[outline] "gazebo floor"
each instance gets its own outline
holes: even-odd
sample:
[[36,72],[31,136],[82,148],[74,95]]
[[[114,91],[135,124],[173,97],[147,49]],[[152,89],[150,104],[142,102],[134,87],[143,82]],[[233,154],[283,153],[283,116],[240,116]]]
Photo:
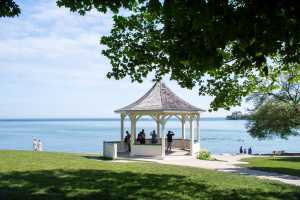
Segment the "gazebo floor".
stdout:
[[[165,155],[166,157],[164,158],[172,158],[186,156],[190,156],[189,151],[190,150],[185,150],[181,149],[173,148],[171,152],[166,152]],[[122,153],[118,153],[118,159],[141,159],[145,158],[145,159],[149,158],[154,159],[161,159],[161,157],[159,156],[141,156],[143,155],[130,156],[130,153],[128,152],[124,152]]]
[[173,148],[171,152],[166,152],[166,155],[169,156],[180,156],[189,155],[189,150],[181,149]]

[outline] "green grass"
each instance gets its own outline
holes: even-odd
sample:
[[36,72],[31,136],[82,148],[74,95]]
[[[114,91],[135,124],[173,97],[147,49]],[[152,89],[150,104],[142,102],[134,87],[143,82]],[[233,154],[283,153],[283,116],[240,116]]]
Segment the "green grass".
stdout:
[[300,177],[300,157],[253,157],[255,158],[250,158],[244,159],[242,160],[248,162],[249,164],[242,166],[245,166],[249,168],[254,169],[272,172],[282,173],[283,174],[287,174]]
[[86,199],[90,200],[103,199],[192,199],[238,200],[236,199],[253,200],[257,199],[266,200],[284,199],[295,200],[300,199],[300,189],[296,187],[275,182],[259,180],[253,177],[249,177],[194,168],[159,164],[142,162],[119,163],[97,159],[99,158],[72,154],[37,152],[13,151],[0,151],[0,200],[28,199],[33,200],[49,200]]

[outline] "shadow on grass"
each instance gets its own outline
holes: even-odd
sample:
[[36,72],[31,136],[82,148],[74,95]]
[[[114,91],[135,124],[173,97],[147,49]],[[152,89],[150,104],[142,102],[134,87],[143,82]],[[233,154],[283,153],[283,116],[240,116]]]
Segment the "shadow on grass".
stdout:
[[270,172],[275,172],[279,174],[285,175],[289,175],[293,176],[300,177],[300,169],[296,169],[281,167],[247,167],[250,169],[263,171]]
[[106,160],[110,160],[110,161],[113,159],[101,156],[91,155],[83,155],[85,156],[81,156],[88,159],[97,160],[103,160],[101,161]]
[[[294,176],[300,177],[300,157],[271,157],[266,160],[262,160],[260,164],[260,162],[257,162],[257,165],[256,162],[253,163],[252,164],[250,160],[250,166],[245,165],[247,166],[245,167],[251,168],[249,169],[260,170],[270,172],[275,172],[281,174],[286,174]],[[261,165],[266,165],[264,166]],[[298,167],[295,166],[297,165]]]
[[300,157],[274,157],[276,158],[272,158],[269,160],[280,161],[295,162],[299,162],[300,165]]
[[86,200],[105,199],[183,199],[200,199],[233,200],[242,199],[246,200],[263,199],[300,199],[300,195],[293,190],[279,189],[275,191],[267,191],[262,188],[229,188],[216,187],[202,180],[195,180],[188,177],[179,175],[155,174],[148,174],[128,172],[116,172],[104,170],[43,170],[39,171],[13,172],[0,174],[0,199],[19,200],[17,199],[45,200],[86,199]]

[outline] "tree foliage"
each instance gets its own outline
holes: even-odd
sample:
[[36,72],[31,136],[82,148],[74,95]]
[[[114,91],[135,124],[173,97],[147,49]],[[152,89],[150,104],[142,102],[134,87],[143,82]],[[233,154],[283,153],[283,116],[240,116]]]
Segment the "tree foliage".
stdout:
[[[272,65],[273,60],[278,60],[284,66],[290,66],[300,63],[300,4],[293,0],[162,0],[57,0],[57,6],[66,7],[83,15],[93,9],[103,12],[111,9],[114,13],[114,25],[109,36],[103,37],[101,41],[108,48],[102,52],[111,61],[112,69],[108,74],[109,78],[121,79],[128,76],[134,81],[142,82],[149,74],[155,74],[154,79],[158,80],[168,74],[183,87],[189,88],[198,87],[200,95],[209,95],[215,97],[210,106],[214,110],[221,108],[229,109],[232,105],[239,105],[243,97],[253,92],[257,91],[258,77],[269,77],[269,71],[277,72],[288,71],[288,68],[280,68]],[[126,15],[122,15],[121,8],[127,10]]]
[[21,11],[18,5],[12,0],[0,0],[0,17],[12,17],[17,16],[19,15]]
[[290,136],[295,135],[299,135],[300,121],[300,117],[299,106],[295,107],[287,104],[278,102],[268,101],[258,108],[255,113],[251,115],[250,120],[248,124],[248,131],[251,136],[259,139],[263,139],[277,137],[281,138],[286,139]]
[[87,12],[93,10],[91,9],[95,9],[100,12],[107,12],[108,9],[116,13],[118,12],[120,8],[123,8],[131,10],[139,4],[137,3],[142,3],[146,1],[142,0],[93,0],[57,0],[57,4],[59,7],[63,6],[68,8],[72,11],[74,12],[78,12],[79,14],[83,15]]
[[130,16],[115,15],[113,28],[110,35],[102,38],[102,43],[109,47],[102,53],[111,60],[112,70],[107,76],[119,79],[129,76],[134,81],[140,82],[151,73],[155,73],[155,79],[160,79],[167,73],[183,87],[191,88],[198,86],[200,95],[210,95],[215,97],[210,107],[215,110],[221,107],[228,109],[233,105],[239,105],[243,97],[256,90],[256,80],[258,76],[264,77],[268,76],[269,70],[275,68],[270,64],[274,58],[279,59],[286,66],[300,62],[300,4],[291,0],[234,0],[230,1],[202,0],[166,0],[162,1],[156,0],[142,0],[138,1],[122,0],[109,2],[105,1],[81,1],[59,0],[59,5],[68,7],[73,11],[77,11],[83,14],[93,8],[104,11],[103,6],[117,12],[117,7],[124,7],[130,10]]
[[287,139],[290,135],[299,135],[300,125],[300,86],[299,81],[300,75],[297,70],[297,68],[294,68],[294,71],[290,71],[289,73],[283,74],[279,77],[280,81],[272,81],[268,80],[268,83],[264,82],[260,83],[259,87],[263,93],[256,93],[249,97],[249,100],[253,100],[255,106],[249,118],[248,131],[252,137],[262,139],[276,137]]

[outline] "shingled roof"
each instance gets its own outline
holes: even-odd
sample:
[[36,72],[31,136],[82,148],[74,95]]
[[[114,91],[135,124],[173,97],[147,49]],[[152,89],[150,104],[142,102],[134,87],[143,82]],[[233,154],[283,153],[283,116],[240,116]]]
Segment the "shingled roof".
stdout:
[[206,110],[201,109],[190,104],[179,97],[167,87],[162,81],[155,83],[153,87],[143,96],[139,99],[131,104],[115,111],[115,112],[119,113],[122,112],[145,111],[161,111],[161,112],[165,111],[192,112],[203,112]]

